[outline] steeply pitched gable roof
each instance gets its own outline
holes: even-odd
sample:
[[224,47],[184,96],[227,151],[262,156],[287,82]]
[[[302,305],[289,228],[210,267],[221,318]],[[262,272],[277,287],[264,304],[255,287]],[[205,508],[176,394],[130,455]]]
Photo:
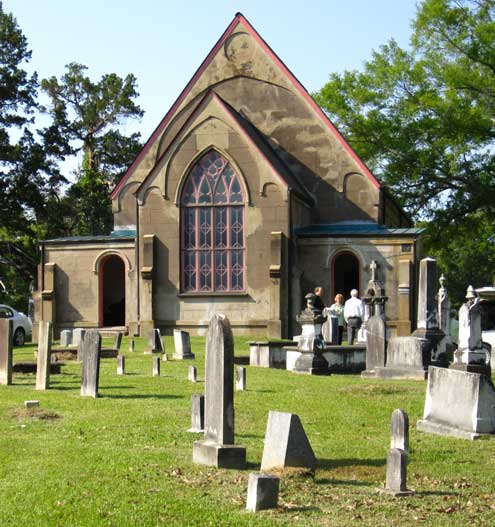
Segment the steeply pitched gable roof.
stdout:
[[200,66],[148,140],[140,153],[112,192],[111,197],[113,199],[131,176],[141,160],[166,127],[199,78],[237,26],[241,24],[246,31],[256,40],[289,81],[306,101],[322,122],[336,138],[361,169],[363,173],[372,183],[376,188],[380,188],[380,184],[371,172],[346,141],[330,120],[312,98],[304,87],[241,13],[237,13],[232,21]]

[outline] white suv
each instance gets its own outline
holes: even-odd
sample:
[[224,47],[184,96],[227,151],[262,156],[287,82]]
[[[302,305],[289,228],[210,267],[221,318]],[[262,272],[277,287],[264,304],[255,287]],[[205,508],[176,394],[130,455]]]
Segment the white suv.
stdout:
[[32,324],[29,318],[21,312],[19,312],[7,305],[0,304],[0,318],[13,319],[13,342],[14,346],[22,346],[25,342],[27,336],[31,337],[32,333]]

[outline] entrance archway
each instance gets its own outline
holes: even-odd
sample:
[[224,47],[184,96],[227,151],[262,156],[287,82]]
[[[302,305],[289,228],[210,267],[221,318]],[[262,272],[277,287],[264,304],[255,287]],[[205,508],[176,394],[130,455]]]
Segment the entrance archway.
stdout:
[[355,289],[360,290],[360,279],[359,260],[353,253],[346,251],[337,254],[333,260],[332,271],[333,281],[332,279],[333,288],[332,303],[337,293],[343,294],[345,299],[350,298],[350,290]]
[[114,254],[106,256],[101,262],[99,270],[100,288],[100,320],[99,325],[102,327],[125,326],[125,265],[123,259]]

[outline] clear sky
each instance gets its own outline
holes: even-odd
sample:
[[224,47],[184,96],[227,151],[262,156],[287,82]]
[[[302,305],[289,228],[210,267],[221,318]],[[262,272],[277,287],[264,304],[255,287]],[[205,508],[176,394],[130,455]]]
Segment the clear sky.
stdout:
[[371,55],[372,50],[394,37],[402,46],[407,46],[411,32],[410,24],[416,10],[416,0],[240,0],[236,2],[225,0],[193,0],[185,1],[155,0],[3,0],[4,11],[14,13],[33,53],[30,68],[36,70],[41,78],[62,74],[66,63],[78,62],[89,66],[88,75],[96,80],[101,74],[114,72],[122,76],[131,72],[137,77],[140,96],[138,102],[146,113],[139,125],[128,125],[128,131],[141,131],[143,139],[147,139],[238,11],[242,12],[261,35],[309,91],[316,91],[324,85],[330,73],[359,68]]

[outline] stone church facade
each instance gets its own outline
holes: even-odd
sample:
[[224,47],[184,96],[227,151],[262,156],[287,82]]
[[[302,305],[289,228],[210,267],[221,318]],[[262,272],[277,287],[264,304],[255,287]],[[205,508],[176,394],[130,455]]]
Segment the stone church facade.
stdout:
[[43,241],[35,316],[54,322],[56,328],[126,326],[131,334],[143,334],[154,325],[169,333],[177,327],[203,335],[213,312],[228,313],[235,333],[280,338],[299,332],[295,318],[302,306],[304,294],[322,284],[329,305],[337,292],[347,295],[354,286],[364,296],[370,275],[369,264],[374,260],[378,265],[377,276],[384,284],[388,301],[385,313],[393,334],[410,334],[414,317],[415,271],[420,254],[420,230],[412,228],[409,219],[348,144],[303,87],[242,14],[238,13],[158,126],[111,195],[115,230],[108,236],[66,238]]

